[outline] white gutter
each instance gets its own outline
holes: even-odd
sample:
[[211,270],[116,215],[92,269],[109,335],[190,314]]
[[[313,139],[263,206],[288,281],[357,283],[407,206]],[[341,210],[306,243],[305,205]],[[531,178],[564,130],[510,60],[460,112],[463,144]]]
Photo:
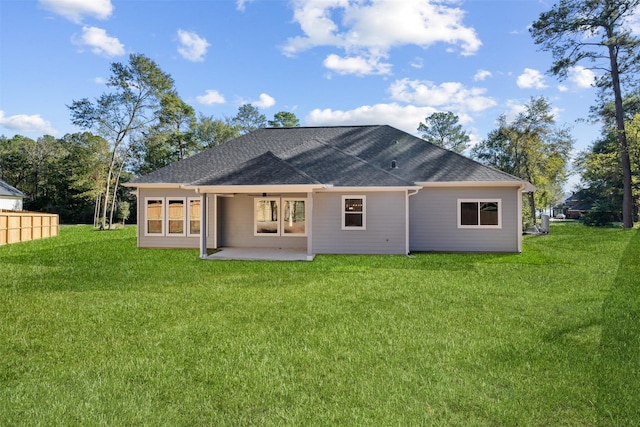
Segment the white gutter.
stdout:
[[496,188],[515,187],[523,187],[525,192],[535,191],[536,187],[525,181],[451,181],[447,182],[415,182],[423,188],[441,188],[464,187],[492,187]]
[[327,186],[320,191],[325,192],[386,192],[409,191],[418,191],[423,187],[415,186],[394,187],[376,186],[354,186],[346,187]]
[[313,184],[311,185],[233,185],[211,186],[189,185],[183,185],[179,187],[186,190],[194,190],[199,193],[272,193],[276,192],[297,193],[307,193],[314,190],[323,189],[325,185],[317,184]]
[[133,183],[128,182],[126,183],[120,184],[125,187],[141,188],[150,189],[178,189],[183,188],[184,184],[180,183]]

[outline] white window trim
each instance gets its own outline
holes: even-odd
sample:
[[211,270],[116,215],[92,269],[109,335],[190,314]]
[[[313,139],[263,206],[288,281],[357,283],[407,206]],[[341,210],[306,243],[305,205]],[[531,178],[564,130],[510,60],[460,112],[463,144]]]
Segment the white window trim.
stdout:
[[[144,213],[144,235],[152,237],[160,237],[165,235],[165,210],[166,202],[164,197],[144,197],[144,207],[143,211]],[[148,200],[158,200],[162,201],[162,205],[161,214],[162,216],[160,220],[161,222],[161,233],[150,233],[148,229],[148,220],[149,222],[148,213]]]
[[[341,230],[366,230],[366,196],[362,195],[342,195],[341,200]],[[345,209],[345,199],[362,199],[362,227],[354,226],[345,226],[345,215],[348,213],[355,213],[353,212],[347,212]]]
[[[282,237],[307,237],[307,226],[308,222],[307,217],[307,198],[297,197],[283,197],[280,204],[281,210],[280,214],[281,222],[281,227],[280,229]],[[295,201],[293,202],[302,201],[304,202],[305,213],[304,211],[305,224],[304,233],[284,233],[284,215],[285,203],[289,201]]]
[[[170,237],[182,237],[186,236],[187,230],[187,197],[165,197],[165,216],[164,220],[165,228],[165,236]],[[169,226],[170,218],[169,213],[170,205],[169,201],[175,201],[177,200],[182,201],[182,207],[183,205],[182,214],[182,223],[183,221],[182,233],[169,233]]]
[[[457,229],[502,229],[502,199],[492,198],[494,199],[457,199]],[[480,225],[480,218],[478,218],[478,225],[461,225],[461,203],[497,203],[498,209],[498,225]],[[480,211],[477,212],[480,214]]]
[[[187,197],[187,211],[185,221],[186,219],[186,231],[188,237],[200,237],[202,230],[198,233],[191,233],[191,201],[200,201],[200,215],[202,216],[203,208],[202,210],[203,198],[201,197]],[[201,216],[199,220],[202,225],[202,218]]]
[[[281,232],[281,219],[282,217],[281,212],[282,208],[281,203],[279,197],[261,197],[253,199],[253,226],[254,236],[265,237],[265,236],[269,237],[280,236]],[[257,203],[263,201],[277,201],[278,205],[278,210],[277,233],[258,233],[257,210]]]
[[[254,215],[253,226],[254,236],[259,237],[306,237],[308,232],[307,229],[307,198],[301,197],[257,197],[253,199],[253,210]],[[284,233],[284,206],[287,201],[303,201],[305,205],[305,228],[304,233]],[[256,204],[261,201],[278,201],[278,216],[277,227],[278,225],[277,233],[258,233],[257,228],[258,224],[257,219],[257,215]]]

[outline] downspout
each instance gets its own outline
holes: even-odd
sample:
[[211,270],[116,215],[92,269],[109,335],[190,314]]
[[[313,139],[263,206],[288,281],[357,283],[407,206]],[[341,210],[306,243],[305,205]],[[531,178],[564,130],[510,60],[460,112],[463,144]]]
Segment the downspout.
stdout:
[[306,217],[307,225],[307,260],[311,262],[314,258],[313,247],[313,191],[310,191],[307,195],[307,207],[306,205],[307,212]]
[[410,248],[409,250],[410,242],[409,243],[410,236],[410,227],[409,220],[410,222],[409,207],[409,197],[416,195],[420,190],[415,190],[412,194],[410,189],[406,189],[405,206],[405,212],[406,216],[405,223],[405,246],[406,244],[405,251],[406,255],[410,255]]
[[[201,193],[202,195],[201,209],[200,228],[200,259],[207,259],[207,233],[208,205],[208,198],[207,193]],[[195,189],[197,193],[200,193],[199,189]]]
[[522,213],[523,205],[522,201],[523,193],[525,189],[526,185],[522,183],[518,190],[517,197],[517,201],[518,223],[517,227],[518,239],[518,253],[522,253],[523,229],[523,224]]

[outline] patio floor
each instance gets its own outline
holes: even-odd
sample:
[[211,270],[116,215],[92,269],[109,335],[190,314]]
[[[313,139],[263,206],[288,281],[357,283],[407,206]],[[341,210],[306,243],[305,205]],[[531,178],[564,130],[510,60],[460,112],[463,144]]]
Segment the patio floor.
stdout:
[[263,248],[231,248],[221,248],[215,253],[208,255],[206,259],[213,260],[245,260],[268,261],[313,261],[315,255],[307,255],[306,250],[300,249]]

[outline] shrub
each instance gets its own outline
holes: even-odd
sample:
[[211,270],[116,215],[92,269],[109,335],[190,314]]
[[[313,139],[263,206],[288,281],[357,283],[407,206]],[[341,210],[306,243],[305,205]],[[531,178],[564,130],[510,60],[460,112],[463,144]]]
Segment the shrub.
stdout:
[[596,202],[590,211],[586,212],[581,218],[581,220],[585,225],[590,226],[607,226],[612,224],[615,220],[617,216],[613,207],[608,203],[604,203]]

